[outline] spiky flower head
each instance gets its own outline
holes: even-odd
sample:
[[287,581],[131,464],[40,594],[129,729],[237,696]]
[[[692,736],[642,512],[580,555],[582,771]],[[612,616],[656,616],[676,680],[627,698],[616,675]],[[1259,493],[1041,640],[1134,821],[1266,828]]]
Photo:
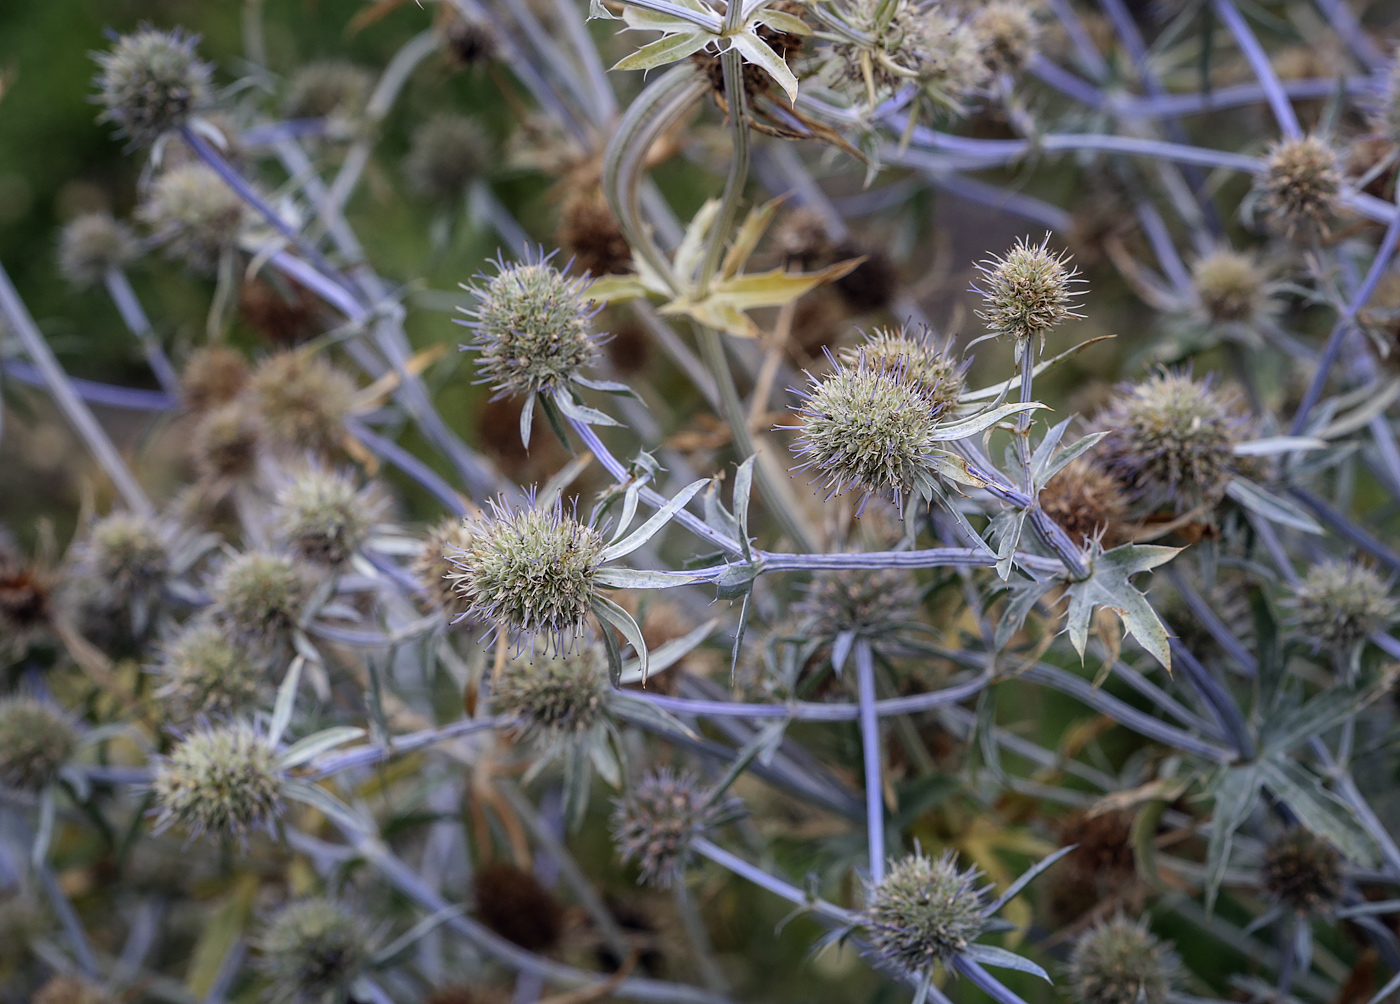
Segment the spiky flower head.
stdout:
[[285,775],[267,738],[245,723],[237,722],[197,730],[184,737],[169,755],[159,760],[152,785],[158,810],[157,829],[179,826],[197,838],[205,833],[245,840],[252,830],[269,826],[282,810]]
[[0,698],[0,785],[20,791],[35,792],[47,786],[72,757],[77,747],[78,739],[73,723],[57,708],[32,696],[19,695]]
[[875,641],[887,641],[916,619],[922,592],[910,574],[903,569],[879,569],[863,570],[843,569],[816,572],[792,610],[815,636],[830,638],[850,632]]
[[283,114],[288,119],[353,118],[362,113],[374,84],[374,78],[369,69],[344,60],[326,60],[309,63],[299,68],[291,78],[283,104]]
[[311,592],[311,581],[288,555],[251,551],[236,555],[219,570],[209,588],[215,620],[241,641],[253,645],[272,645],[280,642],[295,625]]
[[214,408],[203,415],[195,427],[190,442],[190,453],[199,474],[204,477],[237,479],[251,475],[255,469],[263,433],[263,425],[250,401],[239,399]]
[[551,639],[568,641],[584,626],[597,592],[596,579],[606,541],[595,529],[579,521],[558,499],[551,507],[510,509],[492,500],[489,511],[466,523],[468,542],[445,556],[454,569],[452,580],[467,609],[466,616],[502,626],[524,638],[542,632]]
[[971,31],[978,40],[983,57],[995,72],[1018,74],[1025,70],[1036,56],[1041,31],[1031,4],[1022,0],[991,0],[977,9],[970,21]]
[[1089,539],[1113,540],[1127,517],[1129,501],[1117,480],[1095,464],[1081,457],[1070,462],[1042,488],[1039,497],[1042,508],[1077,544]]
[[404,171],[411,186],[427,199],[440,202],[449,202],[460,197],[468,184],[482,173],[490,161],[492,144],[488,135],[476,119],[452,113],[439,113],[418,126],[412,134],[409,151],[404,162]]
[[237,350],[221,344],[211,344],[198,349],[189,356],[180,375],[181,395],[184,405],[192,411],[202,412],[234,400],[248,384],[249,368],[244,356]]
[[868,334],[862,346],[842,348],[837,355],[838,361],[848,366],[858,366],[862,359],[869,369],[898,375],[927,399],[934,418],[957,404],[965,385],[964,379],[967,363],[956,359],[949,345],[936,342],[926,327],[915,331],[904,328],[897,330],[881,327]]
[[85,287],[101,283],[111,270],[122,268],[137,257],[138,246],[135,236],[127,225],[104,211],[81,214],[68,222],[62,230],[59,246],[59,268],[65,279],[76,286]]
[[867,886],[867,905],[862,915],[875,954],[883,963],[908,972],[921,973],[936,965],[947,966],[952,958],[962,952],[985,931],[987,924],[980,872],[975,868],[959,869],[955,854],[950,851],[935,859],[918,852],[893,864],[881,882]]
[[1270,149],[1264,174],[1256,181],[1256,198],[1269,223],[1289,237],[1299,230],[1325,230],[1327,221],[1337,210],[1342,190],[1342,175],[1337,152],[1323,139],[1310,135],[1276,142]]
[[798,436],[792,448],[801,463],[796,470],[811,470],[829,491],[829,497],[857,487],[864,495],[893,493],[897,500],[913,488],[936,444],[932,407],[920,384],[899,372],[873,366],[860,357],[855,364],[837,364],[821,378],[809,376],[810,385],[797,411]]
[[1267,847],[1262,868],[1262,876],[1265,889],[1278,903],[1298,913],[1308,915],[1328,914],[1341,900],[1344,891],[1341,856],[1333,845],[1302,827],[1293,827]]
[[182,261],[195,272],[212,273],[225,252],[236,245],[245,223],[246,211],[243,201],[213,170],[200,163],[190,163],[165,170],[151,185],[137,210],[137,216],[151,231],[156,240],[164,245],[166,255],[173,260]]
[[611,823],[613,839],[623,862],[638,862],[639,882],[648,886],[670,887],[681,881],[694,858],[693,843],[708,831],[737,813],[738,805],[734,799],[712,799],[698,776],[662,767],[647,772],[625,795],[615,800]]
[[1095,419],[1094,427],[1108,433],[1096,448],[1099,459],[1130,495],[1154,505],[1171,504],[1178,511],[1219,502],[1236,470],[1233,448],[1245,433],[1247,421],[1232,396],[1215,388],[1209,380],[1196,381],[1187,373],[1162,371],[1135,385],[1124,385]]
[[159,588],[171,572],[171,556],[165,534],[151,518],[128,512],[114,512],[94,522],[77,549],[79,562],[85,571],[89,571],[107,588],[116,594],[131,597],[146,595]]
[[1396,619],[1397,605],[1386,582],[1372,569],[1352,562],[1324,561],[1312,566],[1302,580],[1294,587],[1289,602],[1292,609],[1294,623],[1300,635],[1319,645],[1346,647],[1374,632],[1384,628]]
[[31,1004],[113,1004],[113,999],[99,988],[81,977],[62,975],[55,975],[36,991],[31,999]]
[[92,54],[100,69],[94,81],[97,90],[96,101],[105,108],[99,120],[115,123],[120,133],[139,145],[149,144],[168,131],[182,126],[194,115],[210,103],[212,66],[197,57],[196,50],[199,38],[179,30],[164,31],[144,27],[118,37],[110,51]]
[[606,654],[600,643],[590,643],[559,654],[538,656],[532,660],[523,655],[507,660],[495,677],[492,695],[493,707],[497,713],[517,719],[524,733],[546,743],[583,735],[605,720],[607,699],[610,691]]
[[344,423],[353,406],[356,388],[353,380],[322,357],[302,351],[293,350],[270,356],[261,362],[253,374],[251,388],[258,404],[258,410],[271,437],[280,444],[297,449],[329,453],[344,439]]
[[348,999],[350,987],[370,960],[369,936],[358,914],[345,904],[323,897],[293,901],[279,909],[256,940],[260,968],[271,979],[273,998],[280,1002],[306,1002],[310,1004],[337,1004]]
[[1252,323],[1268,312],[1270,291],[1267,276],[1252,255],[1221,248],[1199,259],[1193,267],[1191,277],[1196,310],[1203,319],[1215,324]]
[[344,565],[359,550],[382,515],[386,504],[373,485],[360,490],[348,473],[331,471],[311,464],[292,475],[276,494],[275,530],[280,540],[297,556],[315,564],[333,567]]
[[1099,923],[1079,937],[1072,949],[1069,966],[1069,986],[1073,999],[1084,1004],[1164,1004],[1174,987],[1180,968],[1180,962],[1174,950],[1151,933],[1144,922],[1129,920],[1121,914]]
[[1049,251],[1049,234],[1040,244],[1032,245],[1023,237],[1002,258],[993,257],[977,265],[982,285],[973,287],[983,297],[983,308],[977,312],[993,335],[1012,337],[1021,343],[1038,336],[1043,340],[1049,330],[1069,319],[1083,316],[1074,312],[1076,287],[1082,283],[1076,270],[1069,266],[1067,254],[1054,255]]
[[189,721],[199,715],[224,715],[254,706],[264,691],[265,665],[248,650],[232,639],[212,621],[200,620],[188,626],[166,646],[159,668],[164,680],[155,693],[164,703],[170,720],[177,723]]
[[433,526],[423,539],[421,548],[412,566],[413,572],[430,606],[442,611],[453,619],[466,611],[466,600],[457,589],[453,578],[456,568],[448,557],[466,547],[470,541],[470,530],[460,518],[448,517]]
[[474,330],[475,340],[467,347],[478,352],[482,380],[504,396],[549,392],[572,380],[599,357],[598,347],[591,333],[591,322],[596,310],[585,294],[589,280],[569,278],[551,264],[548,257],[536,256],[516,265],[497,261],[497,275],[480,278],[478,286],[463,286],[477,298],[475,308],[458,308],[473,319],[465,323]]

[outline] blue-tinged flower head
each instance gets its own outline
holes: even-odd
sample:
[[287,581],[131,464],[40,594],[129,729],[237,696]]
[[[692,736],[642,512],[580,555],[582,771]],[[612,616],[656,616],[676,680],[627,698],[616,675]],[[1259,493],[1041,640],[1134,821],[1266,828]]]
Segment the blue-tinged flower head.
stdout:
[[1023,342],[1034,337],[1044,338],[1048,331],[1069,319],[1083,316],[1075,313],[1076,286],[1082,284],[1066,255],[1050,253],[1048,235],[1038,246],[1022,238],[1002,257],[992,257],[978,264],[981,285],[973,288],[983,297],[983,307],[978,312],[991,334],[1013,338]]
[[224,253],[236,246],[247,218],[247,210],[243,201],[216,172],[201,163],[192,162],[168,169],[155,179],[137,210],[137,216],[150,230],[169,258],[183,263],[195,272],[212,274]]
[[955,854],[950,851],[935,859],[918,852],[894,863],[881,882],[869,884],[862,919],[875,954],[882,963],[907,972],[922,973],[934,966],[947,966],[953,957],[965,951],[988,927],[981,874],[976,868],[959,869]]
[[111,122],[136,145],[148,145],[172,129],[180,127],[211,102],[212,65],[199,59],[195,51],[200,37],[177,29],[165,32],[145,25],[134,32],[116,37],[110,51],[92,54],[100,69],[94,81],[98,92],[94,98],[104,109],[99,121]]
[[59,268],[64,277],[75,286],[86,287],[101,283],[110,271],[121,268],[136,258],[139,252],[137,240],[130,227],[105,212],[93,212],[77,216],[67,223],[62,230],[59,247]]
[[259,968],[271,979],[273,999],[280,1002],[307,1002],[311,1004],[337,1004],[348,999],[350,987],[371,958],[369,934],[358,913],[346,904],[324,897],[314,897],[291,902],[281,907],[272,917],[256,940]]
[[599,308],[585,296],[590,279],[569,277],[551,264],[552,255],[535,252],[519,263],[509,263],[498,257],[495,276],[481,275],[473,286],[462,286],[476,297],[476,306],[458,308],[472,320],[463,322],[476,336],[465,348],[478,352],[481,380],[503,396],[553,392],[567,384],[598,359],[599,346],[592,332],[592,320]]
[[44,788],[55,779],[77,750],[79,739],[74,723],[57,707],[37,697],[21,694],[0,698],[0,786],[26,792],[36,792]]
[[223,725],[202,727],[185,736],[169,755],[158,760],[153,786],[157,810],[157,829],[179,826],[195,837],[209,834],[245,840],[253,830],[270,827],[283,810],[285,774],[268,739],[246,722],[235,722]]
[[867,334],[862,345],[842,348],[837,355],[838,361],[849,366],[858,365],[863,361],[868,368],[902,376],[928,400],[934,419],[956,406],[965,386],[965,376],[970,360],[960,360],[953,354],[950,344],[936,340],[926,325],[914,329],[903,327],[898,329],[878,328]]
[[611,824],[614,842],[624,862],[638,862],[640,883],[652,886],[669,887],[683,880],[685,872],[694,858],[693,843],[710,830],[739,813],[739,803],[733,798],[713,799],[697,775],[662,767],[647,772],[627,794],[615,801]]
[[1121,914],[1099,923],[1079,937],[1072,950],[1069,966],[1069,989],[1073,999],[1084,1004],[1164,1004],[1173,989],[1180,970],[1180,961],[1174,950],[1151,933],[1144,922],[1129,920]]
[[1301,636],[1317,645],[1330,645],[1345,648],[1368,635],[1387,626],[1396,619],[1397,605],[1389,586],[1374,570],[1354,562],[1325,561],[1314,564],[1294,587],[1288,600],[1293,616],[1293,622]]

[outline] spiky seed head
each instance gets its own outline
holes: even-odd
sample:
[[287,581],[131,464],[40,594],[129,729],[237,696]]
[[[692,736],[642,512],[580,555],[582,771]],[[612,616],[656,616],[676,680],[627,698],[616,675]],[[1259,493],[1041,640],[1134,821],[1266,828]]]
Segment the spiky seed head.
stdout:
[[877,642],[888,640],[916,620],[922,592],[908,571],[898,569],[844,570],[816,572],[792,610],[817,636],[830,638],[849,631]]
[[1267,277],[1253,256],[1228,249],[1219,249],[1199,259],[1192,268],[1192,284],[1196,310],[1207,321],[1218,324],[1255,322],[1266,313],[1269,302],[1269,290]]
[[72,757],[77,747],[78,739],[74,725],[59,709],[34,697],[20,695],[0,698],[0,785],[20,791],[36,792],[47,786]]
[[1396,619],[1397,605],[1386,582],[1373,569],[1351,562],[1325,561],[1314,565],[1294,588],[1289,600],[1295,625],[1300,635],[1319,645],[1346,647],[1374,632],[1383,629]]
[[149,593],[160,587],[170,573],[171,557],[168,544],[162,531],[150,518],[126,512],[115,512],[96,521],[79,547],[79,562],[114,593],[130,597]]
[[1022,237],[1003,258],[994,257],[978,264],[981,285],[973,288],[983,297],[983,308],[977,312],[991,333],[1024,341],[1037,336],[1043,339],[1048,331],[1069,319],[1083,316],[1074,312],[1076,287],[1082,283],[1076,270],[1070,267],[1067,254],[1051,254],[1048,235],[1040,245],[1033,245]]
[[160,175],[145,194],[136,214],[164,247],[166,255],[173,260],[182,261],[193,271],[211,275],[225,251],[236,246],[246,220],[246,208],[240,197],[211,169],[198,162],[170,168]]
[[138,245],[135,236],[127,225],[105,212],[81,214],[68,222],[62,229],[59,246],[59,268],[64,277],[75,286],[86,287],[100,283],[110,271],[124,267],[137,257]]
[[936,342],[925,327],[915,332],[904,328],[898,330],[881,327],[867,335],[864,344],[839,350],[838,361],[848,366],[859,365],[862,357],[868,369],[899,375],[929,401],[934,418],[956,405],[964,389],[965,364],[955,358],[949,345]]
[[1021,0],[991,0],[979,8],[971,19],[969,25],[979,44],[985,60],[994,72],[1016,74],[1023,72],[1036,56],[1040,32],[1040,27],[1030,4]]
[[423,539],[421,548],[413,564],[413,572],[429,605],[453,618],[465,613],[467,603],[456,588],[453,576],[457,569],[448,557],[464,549],[470,541],[470,531],[461,519],[448,517],[433,526]]
[[50,626],[53,611],[52,600],[52,584],[48,575],[35,565],[26,564],[15,557],[0,554],[0,655],[23,651]]
[[540,953],[549,951],[556,946],[563,932],[563,911],[558,901],[530,872],[508,861],[495,860],[483,864],[476,872],[473,879],[477,917],[490,929],[507,940],[529,951]]
[[498,273],[467,289],[477,298],[474,308],[459,308],[473,320],[466,322],[474,331],[475,339],[468,347],[480,353],[478,366],[483,381],[502,394],[520,396],[555,389],[595,362],[599,353],[590,328],[595,309],[585,295],[588,280],[569,278],[543,258],[518,264],[497,263]]
[[1298,913],[1308,915],[1326,915],[1340,903],[1344,891],[1341,856],[1333,845],[1301,827],[1293,827],[1267,847],[1262,868],[1262,875],[1265,889],[1278,903]]
[[263,433],[263,425],[249,400],[239,399],[214,408],[201,416],[194,429],[190,442],[190,453],[198,473],[204,477],[238,479],[251,475],[255,470]]
[[61,975],[55,975],[36,991],[31,999],[31,1004],[113,1004],[113,999],[96,986],[81,977]]
[[249,369],[243,354],[235,349],[219,344],[210,344],[192,353],[186,362],[180,378],[182,401],[190,411],[202,412],[234,400],[248,384]]
[[889,308],[899,291],[900,277],[898,266],[886,251],[879,247],[848,239],[834,244],[830,251],[830,260],[834,263],[859,258],[865,258],[854,269],[832,281],[831,286],[851,313],[859,315],[872,313]]
[[559,502],[544,508],[511,509],[492,500],[490,510],[467,523],[467,543],[459,550],[449,551],[446,556],[453,569],[454,587],[466,605],[467,615],[484,622],[497,624],[523,638],[542,633],[552,640],[568,642],[584,626],[597,592],[595,581],[606,542],[596,530],[580,521]]
[[330,118],[351,119],[362,114],[374,84],[374,77],[368,69],[345,60],[325,60],[307,64],[299,68],[291,78],[283,104],[283,115],[290,119],[311,119]]
[[96,101],[104,108],[99,120],[116,124],[119,133],[139,145],[149,144],[166,132],[181,126],[210,103],[212,66],[197,57],[196,48],[199,38],[179,30],[165,31],[144,27],[117,38],[110,51],[93,54],[99,70],[94,82],[97,89]]
[[680,882],[694,858],[693,842],[736,810],[735,800],[713,799],[697,775],[662,767],[649,771],[638,780],[630,791],[614,801],[611,828],[614,842],[623,861],[638,863],[640,884],[668,888]]
[[606,655],[601,645],[589,643],[557,655],[536,656],[533,660],[523,655],[507,660],[495,677],[492,695],[493,706],[497,713],[517,719],[524,732],[546,742],[586,733],[605,719],[607,696],[610,691]]
[[269,356],[259,364],[251,379],[251,388],[257,402],[259,413],[271,438],[281,445],[296,449],[330,453],[344,439],[344,423],[352,408],[356,391],[355,383],[349,376],[320,356],[293,350]]
[[797,470],[811,469],[833,496],[854,487],[867,495],[893,493],[900,497],[912,488],[936,444],[932,409],[919,384],[902,373],[874,367],[861,358],[854,364],[837,364],[825,377],[809,377],[810,386],[797,411],[798,435],[792,449],[801,462]]
[[253,706],[264,693],[265,665],[246,648],[232,639],[213,622],[201,620],[188,626],[165,647],[159,669],[164,680],[155,694],[164,702],[170,721],[178,723],[187,722],[200,715],[227,715]]
[[279,909],[256,939],[259,967],[271,980],[273,997],[279,1001],[336,1004],[347,999],[350,987],[371,959],[368,934],[358,914],[345,904],[323,897],[293,901]]
[[252,551],[240,554],[228,561],[216,575],[209,588],[215,620],[245,644],[266,646],[279,643],[295,625],[311,592],[311,582],[303,571],[286,555]]
[[1325,230],[1327,222],[1337,210],[1342,190],[1342,177],[1338,154],[1325,140],[1312,135],[1277,141],[1269,150],[1265,172],[1256,182],[1256,193],[1259,205],[1270,224],[1290,237],[1300,230]]
[[1119,915],[1099,923],[1079,937],[1072,949],[1069,966],[1069,987],[1073,999],[1084,1004],[1164,1004],[1172,991],[1180,970],[1180,962],[1174,950],[1151,933],[1145,923]]
[[344,565],[360,548],[383,513],[386,504],[373,485],[359,490],[348,473],[331,471],[312,465],[299,470],[282,487],[276,495],[275,529],[282,542],[299,557],[318,565],[337,567]]
[[410,185],[425,198],[440,202],[449,202],[460,197],[469,183],[482,174],[490,162],[492,145],[489,136],[476,119],[452,113],[440,113],[425,121],[414,130],[403,168]]
[[1042,488],[1039,497],[1042,508],[1077,544],[1089,539],[1115,540],[1128,512],[1129,501],[1118,481],[1098,466],[1081,457],[1070,462]]
[[463,67],[473,67],[488,64],[499,57],[499,41],[493,28],[487,22],[458,13],[443,19],[440,23],[440,35],[444,45],[454,61]]
[[282,810],[285,775],[268,740],[246,723],[236,722],[217,726],[200,728],[184,737],[169,755],[159,760],[152,787],[159,812],[156,825],[160,830],[176,825],[197,838],[205,833],[245,840],[253,830],[269,826]]
[[[610,274],[626,274],[632,272],[632,254],[630,246],[598,185],[572,186],[560,209],[560,220],[556,235],[558,244],[564,253],[572,258],[574,269],[594,276]],[[610,357],[616,357],[615,339],[607,344]]]
[[976,868],[960,869],[953,851],[934,859],[918,852],[892,864],[881,883],[868,885],[863,921],[870,934],[870,943],[879,961],[902,970],[921,973],[936,965],[945,966],[982,934],[986,927],[985,902],[980,888],[981,874]]
[[1141,383],[1122,387],[1096,418],[1093,426],[1108,433],[1096,448],[1100,461],[1130,495],[1154,505],[1171,504],[1178,511],[1218,503],[1237,468],[1232,449],[1245,433],[1247,421],[1233,397],[1213,387],[1208,380],[1198,381],[1185,372],[1159,372]]

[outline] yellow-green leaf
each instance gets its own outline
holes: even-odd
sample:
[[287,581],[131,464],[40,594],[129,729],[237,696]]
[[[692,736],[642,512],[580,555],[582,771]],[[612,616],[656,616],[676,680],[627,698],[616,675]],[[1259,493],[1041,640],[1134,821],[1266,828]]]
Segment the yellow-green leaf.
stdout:
[[766,43],[757,36],[751,26],[731,36],[731,42],[739,51],[744,60],[758,67],[768,74],[784,91],[791,101],[795,101],[798,89],[798,81],[785,61]]
[[725,257],[721,269],[721,279],[728,279],[739,273],[747,262],[761,236],[766,230],[778,206],[785,200],[786,196],[780,196],[765,204],[755,208],[748,213]]
[[601,303],[610,303],[636,299],[646,296],[650,291],[638,275],[605,275],[591,283],[586,290],[586,298]]
[[715,38],[712,34],[699,29],[668,35],[643,47],[615,64],[612,70],[646,70],[683,59],[698,51]]

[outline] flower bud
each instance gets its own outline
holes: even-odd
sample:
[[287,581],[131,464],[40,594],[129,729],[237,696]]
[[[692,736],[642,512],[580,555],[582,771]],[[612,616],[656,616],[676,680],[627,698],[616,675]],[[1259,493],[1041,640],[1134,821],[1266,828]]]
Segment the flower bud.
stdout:
[[109,272],[123,267],[136,258],[139,250],[136,239],[129,226],[104,212],[82,214],[71,220],[62,230],[59,249],[59,268],[64,277],[75,286],[86,287],[101,283]]
[[1335,561],[1324,561],[1311,567],[1301,582],[1295,585],[1289,603],[1292,608],[1294,624],[1300,635],[1318,646],[1324,645],[1344,649],[1370,634],[1385,628],[1396,619],[1397,605],[1386,582],[1370,568],[1354,563]]
[[97,987],[81,977],[60,975],[55,975],[36,991],[31,999],[31,1004],[114,1004],[113,999]]
[[1152,934],[1144,923],[1120,916],[1098,923],[1075,942],[1069,963],[1069,988],[1073,999],[1084,1004],[1164,1004],[1174,987],[1181,966],[1176,953]]
[[166,255],[173,260],[182,261],[193,271],[212,275],[225,251],[236,246],[245,222],[245,206],[240,197],[211,169],[198,162],[168,169],[151,185],[137,211],[137,216],[151,231],[156,240],[164,245]]
[[605,653],[600,644],[586,644],[559,655],[530,658],[522,656],[507,660],[495,677],[492,692],[492,707],[497,714],[518,719],[524,732],[546,742],[586,733],[604,720],[610,687]]
[[290,479],[276,495],[275,531],[282,542],[299,557],[315,564],[334,568],[344,565],[363,545],[384,510],[384,501],[372,487],[359,490],[347,474],[330,472],[313,466],[305,468]]
[[25,696],[0,697],[0,785],[19,791],[37,792],[53,781],[76,752],[78,738],[74,726],[60,710],[36,698]]
[[280,445],[299,450],[330,452],[340,444],[345,435],[344,424],[353,406],[356,388],[352,379],[321,357],[301,351],[289,351],[269,356],[259,365],[252,376],[251,385],[260,415],[271,438]]
[[1192,270],[1192,284],[1196,310],[1207,321],[1218,324],[1235,323],[1249,324],[1259,319],[1267,312],[1269,294],[1267,278],[1252,256],[1222,248],[1198,260]]
[[956,405],[964,389],[964,375],[967,364],[956,359],[948,345],[935,342],[925,327],[914,333],[904,329],[876,328],[859,347],[844,348],[838,354],[838,361],[848,366],[860,364],[862,357],[867,368],[898,375],[913,386],[929,402],[934,418]]
[[460,197],[471,182],[486,170],[492,155],[490,138],[477,120],[461,115],[442,112],[416,127],[411,139],[409,152],[404,161],[404,171],[410,184],[419,194],[432,201],[449,202]]
[[232,640],[214,623],[200,620],[185,628],[165,649],[159,669],[165,681],[156,691],[156,696],[164,702],[171,722],[182,723],[201,715],[224,715],[251,707],[262,696],[266,667],[247,650]]
[[137,597],[147,595],[160,588],[170,573],[171,559],[168,545],[159,527],[148,518],[125,512],[114,512],[94,523],[78,547],[78,561],[84,572],[89,572],[113,594],[124,597],[128,602]]
[[298,69],[290,80],[283,104],[283,115],[289,119],[353,119],[363,112],[374,83],[373,75],[365,68],[343,60],[328,60],[310,63]]
[[212,344],[201,348],[192,353],[186,362],[180,378],[182,401],[190,411],[202,412],[234,400],[248,384],[249,372],[247,362],[239,351],[222,345]]
[[734,799],[712,800],[697,776],[664,767],[648,771],[624,797],[615,800],[611,823],[614,842],[624,862],[637,862],[639,869],[639,882],[648,886],[670,887],[682,881],[694,857],[693,842],[738,809]]
[[167,32],[144,27],[118,38],[109,52],[93,54],[100,70],[94,82],[98,90],[96,101],[105,108],[99,120],[115,123],[120,133],[139,145],[149,144],[166,132],[184,125],[190,117],[209,104],[212,66],[198,59],[195,50],[199,38],[176,30]]
[[283,555],[258,552],[247,552],[234,557],[218,572],[209,588],[215,620],[243,643],[266,646],[278,644],[295,625],[310,594],[312,584],[290,558]]
[[881,882],[869,885],[863,919],[875,955],[884,964],[919,974],[936,965],[947,966],[952,958],[966,949],[986,929],[985,903],[978,885],[982,874],[976,869],[960,870],[951,851],[936,859],[917,853],[893,864]]
[[917,583],[905,569],[841,569],[816,572],[793,609],[813,636],[828,638],[850,632],[878,642],[887,641],[917,619],[922,593]]
[[358,914],[345,905],[326,898],[312,898],[289,903],[278,910],[256,941],[260,967],[272,982],[274,997],[286,1001],[323,1002],[345,1000],[352,984],[370,960],[369,938]]
[[158,764],[153,786],[158,813],[157,828],[179,826],[195,837],[208,833],[244,840],[256,828],[268,827],[282,811],[284,774],[268,741],[247,724],[235,723],[191,732]]
[[237,479],[251,475],[255,470],[264,428],[249,401],[239,399],[217,407],[203,415],[195,427],[190,442],[190,454],[201,477]]
[[1342,187],[1342,176],[1337,153],[1323,140],[1314,135],[1281,140],[1270,148],[1265,172],[1256,182],[1256,197],[1268,223],[1291,238],[1299,230],[1325,230],[1327,222],[1338,210]]

